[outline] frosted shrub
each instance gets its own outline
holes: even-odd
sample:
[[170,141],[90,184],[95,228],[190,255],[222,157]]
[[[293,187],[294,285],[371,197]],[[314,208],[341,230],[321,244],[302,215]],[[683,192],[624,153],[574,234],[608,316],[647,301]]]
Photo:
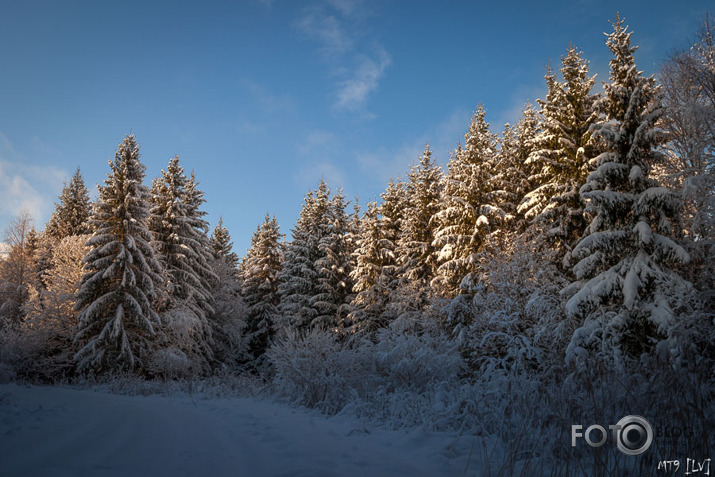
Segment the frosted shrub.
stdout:
[[377,337],[378,341],[374,351],[374,368],[384,389],[407,389],[423,392],[432,384],[456,379],[462,368],[462,361],[457,348],[455,344],[442,334],[435,336],[427,334],[404,334],[388,329],[378,331]]
[[473,369],[483,371],[496,368],[534,373],[562,360],[561,353],[565,346],[563,335],[564,330],[571,331],[570,322],[565,320],[559,291],[565,280],[554,264],[545,259],[542,253],[521,239],[517,239],[511,245],[483,252],[480,261],[484,274],[480,280],[470,285],[468,292],[456,297],[443,308],[447,321],[469,364]]
[[28,349],[26,337],[13,326],[6,322],[3,327],[0,327],[0,365],[3,365],[5,376],[14,375],[19,365],[27,360],[33,353]]
[[35,376],[47,374],[52,374],[50,369],[44,369],[47,360],[41,358],[53,335],[45,329],[31,327],[27,322],[19,325],[6,325],[0,329],[0,364],[4,369],[3,374],[8,378],[16,375],[25,376]]
[[165,348],[155,351],[150,357],[147,366],[147,371],[152,375],[161,377],[165,379],[187,378],[192,376],[192,363],[184,352],[179,349],[173,348]]
[[278,394],[287,397],[295,403],[309,407],[317,407],[326,412],[335,412],[344,406],[349,398],[349,391],[346,387],[340,356],[341,346],[334,332],[317,329],[304,333],[300,333],[294,330],[287,330],[285,336],[267,350],[267,356],[275,371],[274,382]]

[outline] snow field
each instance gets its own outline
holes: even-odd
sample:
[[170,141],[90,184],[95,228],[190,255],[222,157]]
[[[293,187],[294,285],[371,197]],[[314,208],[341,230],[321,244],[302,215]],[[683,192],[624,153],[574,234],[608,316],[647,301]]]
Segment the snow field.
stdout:
[[416,476],[463,475],[469,459],[470,476],[476,471],[476,452],[470,457],[473,438],[462,438],[452,433],[438,433],[415,430],[408,432],[366,428],[363,423],[345,416],[327,418],[315,412],[248,398],[220,398],[204,399],[187,396],[131,396],[110,394],[101,390],[81,390],[59,387],[41,387],[0,384],[0,475],[5,476],[270,476]]

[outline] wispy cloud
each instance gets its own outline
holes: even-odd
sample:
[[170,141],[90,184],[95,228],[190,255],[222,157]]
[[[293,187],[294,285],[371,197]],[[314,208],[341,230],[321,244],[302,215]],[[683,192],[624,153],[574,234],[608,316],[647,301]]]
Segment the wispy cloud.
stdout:
[[27,210],[33,217],[37,217],[43,212],[44,200],[39,191],[35,188],[22,176],[13,171],[13,164],[9,163],[0,159],[0,215],[6,220],[13,216],[17,215],[21,210]]
[[297,176],[297,182],[305,190],[315,188],[317,181],[321,178],[325,180],[331,188],[337,189],[346,187],[346,179],[342,170],[337,166],[331,162],[323,161],[314,161],[303,164]]
[[238,81],[239,88],[245,93],[246,99],[241,109],[237,111],[232,126],[234,131],[241,136],[253,136],[269,134],[276,126],[278,121],[285,121],[285,118],[292,117],[296,111],[296,104],[294,98],[288,94],[276,92],[264,84],[248,78],[244,78]]
[[297,23],[298,28],[309,37],[319,42],[321,52],[328,59],[334,59],[339,55],[344,54],[352,48],[354,43],[344,28],[341,21],[335,16],[330,14],[325,13],[322,9],[310,9]]
[[[523,84],[516,88],[514,92],[510,94],[508,104],[491,122],[491,131],[498,134],[502,133],[505,124],[508,123],[512,125],[516,124],[522,117],[523,110],[526,104],[530,103],[535,106],[537,105],[537,99],[542,99],[546,97],[547,88],[544,80],[539,78],[536,83],[529,85]],[[487,110],[487,115],[489,119],[489,113]]]
[[352,77],[342,81],[338,86],[336,96],[337,98],[335,106],[339,109],[343,109],[353,111],[364,107],[368,97],[371,93],[377,90],[380,80],[383,76],[385,71],[392,61],[390,55],[382,48],[378,49],[375,59],[364,55],[359,56],[358,66],[353,72]]
[[272,114],[279,113],[283,114],[294,110],[294,101],[289,95],[283,94],[277,94],[271,91],[263,84],[247,79],[242,82],[243,87],[250,92],[253,99],[265,114]]
[[357,15],[364,16],[365,14],[369,14],[369,10],[365,8],[366,4],[365,0],[326,0],[328,4],[329,4],[343,15],[346,16],[355,16]]
[[391,148],[382,147],[372,151],[358,151],[355,156],[357,161],[365,171],[371,173],[382,183],[386,183],[389,179],[400,177],[404,179],[411,166],[417,164],[419,157],[424,151],[425,145],[429,143],[434,158],[442,165],[446,165],[449,154],[463,137],[463,132],[469,127],[470,111],[460,108],[453,111],[441,121],[424,133],[405,140],[401,145]]
[[52,166],[31,164],[16,151],[12,144],[4,134],[0,133],[0,224],[6,224],[22,210],[28,211],[39,225],[47,219],[58,194],[68,175],[66,171]]
[[348,187],[347,177],[342,168],[335,163],[335,158],[340,156],[340,141],[334,133],[320,129],[316,129],[308,133],[300,144],[296,146],[296,152],[306,160],[301,161],[301,167],[296,177],[297,182],[303,189],[314,188],[319,178],[325,179],[331,187],[340,188]]
[[337,138],[334,133],[320,129],[311,131],[307,134],[302,142],[296,147],[299,154],[313,157],[325,155],[331,155],[339,151],[337,149],[339,145]]
[[381,183],[385,183],[390,179],[400,177],[405,178],[409,165],[415,161],[424,148],[424,142],[420,146],[419,142],[409,142],[397,148],[388,148],[382,147],[375,151],[361,152],[356,152],[356,159],[365,171],[372,172]]
[[270,9],[273,5],[273,0],[253,0],[256,2],[263,5],[267,8]]
[[296,23],[297,28],[306,36],[317,42],[319,53],[330,67],[331,75],[335,80],[333,99],[333,105],[336,111],[363,112],[362,117],[375,117],[366,111],[369,96],[379,88],[379,84],[392,60],[388,51],[374,38],[366,38],[363,27],[364,19],[371,14],[366,2],[362,0],[322,0],[305,10],[304,14]]

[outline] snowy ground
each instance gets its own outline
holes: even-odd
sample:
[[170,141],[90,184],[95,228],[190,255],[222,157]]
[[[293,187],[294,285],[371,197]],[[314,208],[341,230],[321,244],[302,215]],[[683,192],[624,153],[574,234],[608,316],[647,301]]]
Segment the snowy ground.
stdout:
[[361,423],[343,416],[327,418],[312,412],[248,398],[203,399],[186,396],[131,396],[111,394],[98,390],[81,390],[59,387],[35,387],[6,384],[0,386],[0,476],[181,476],[185,475],[218,476],[417,476],[464,475],[469,461],[468,474],[475,475],[478,450],[469,458],[473,438],[415,430],[408,432],[367,428]]

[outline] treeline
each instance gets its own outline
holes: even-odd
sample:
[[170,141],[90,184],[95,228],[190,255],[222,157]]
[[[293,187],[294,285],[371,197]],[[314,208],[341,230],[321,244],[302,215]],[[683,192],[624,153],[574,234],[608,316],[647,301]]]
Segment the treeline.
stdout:
[[631,33],[619,18],[606,42],[612,54],[609,79],[598,94],[587,61],[575,46],[569,46],[558,70],[546,71],[547,94],[536,106],[526,105],[520,120],[497,135],[486,121],[484,107],[478,107],[464,136],[444,171],[434,160],[429,145],[404,178],[391,181],[378,201],[366,203],[364,210],[322,181],[306,197],[289,242],[269,214],[254,233],[246,256],[239,261],[222,221],[210,232],[202,207],[205,199],[192,172],[188,177],[176,156],[148,187],[135,136],[129,135],[120,143],[96,202],[91,203],[79,169],[66,186],[44,231],[36,232],[28,215],[20,215],[8,229],[8,250],[0,265],[0,362],[6,373],[52,381],[89,373],[131,372],[150,377],[181,377],[248,370],[268,377],[282,358],[274,351],[322,329],[348,348],[385,339],[384,329],[414,337],[444,335],[460,350],[468,373],[498,368],[540,375],[555,365],[601,362],[620,370],[649,358],[672,366],[713,365],[715,336],[713,297],[714,180],[715,58],[711,21],[707,19],[690,49],[674,54],[663,66],[659,78],[645,76],[636,68]]

